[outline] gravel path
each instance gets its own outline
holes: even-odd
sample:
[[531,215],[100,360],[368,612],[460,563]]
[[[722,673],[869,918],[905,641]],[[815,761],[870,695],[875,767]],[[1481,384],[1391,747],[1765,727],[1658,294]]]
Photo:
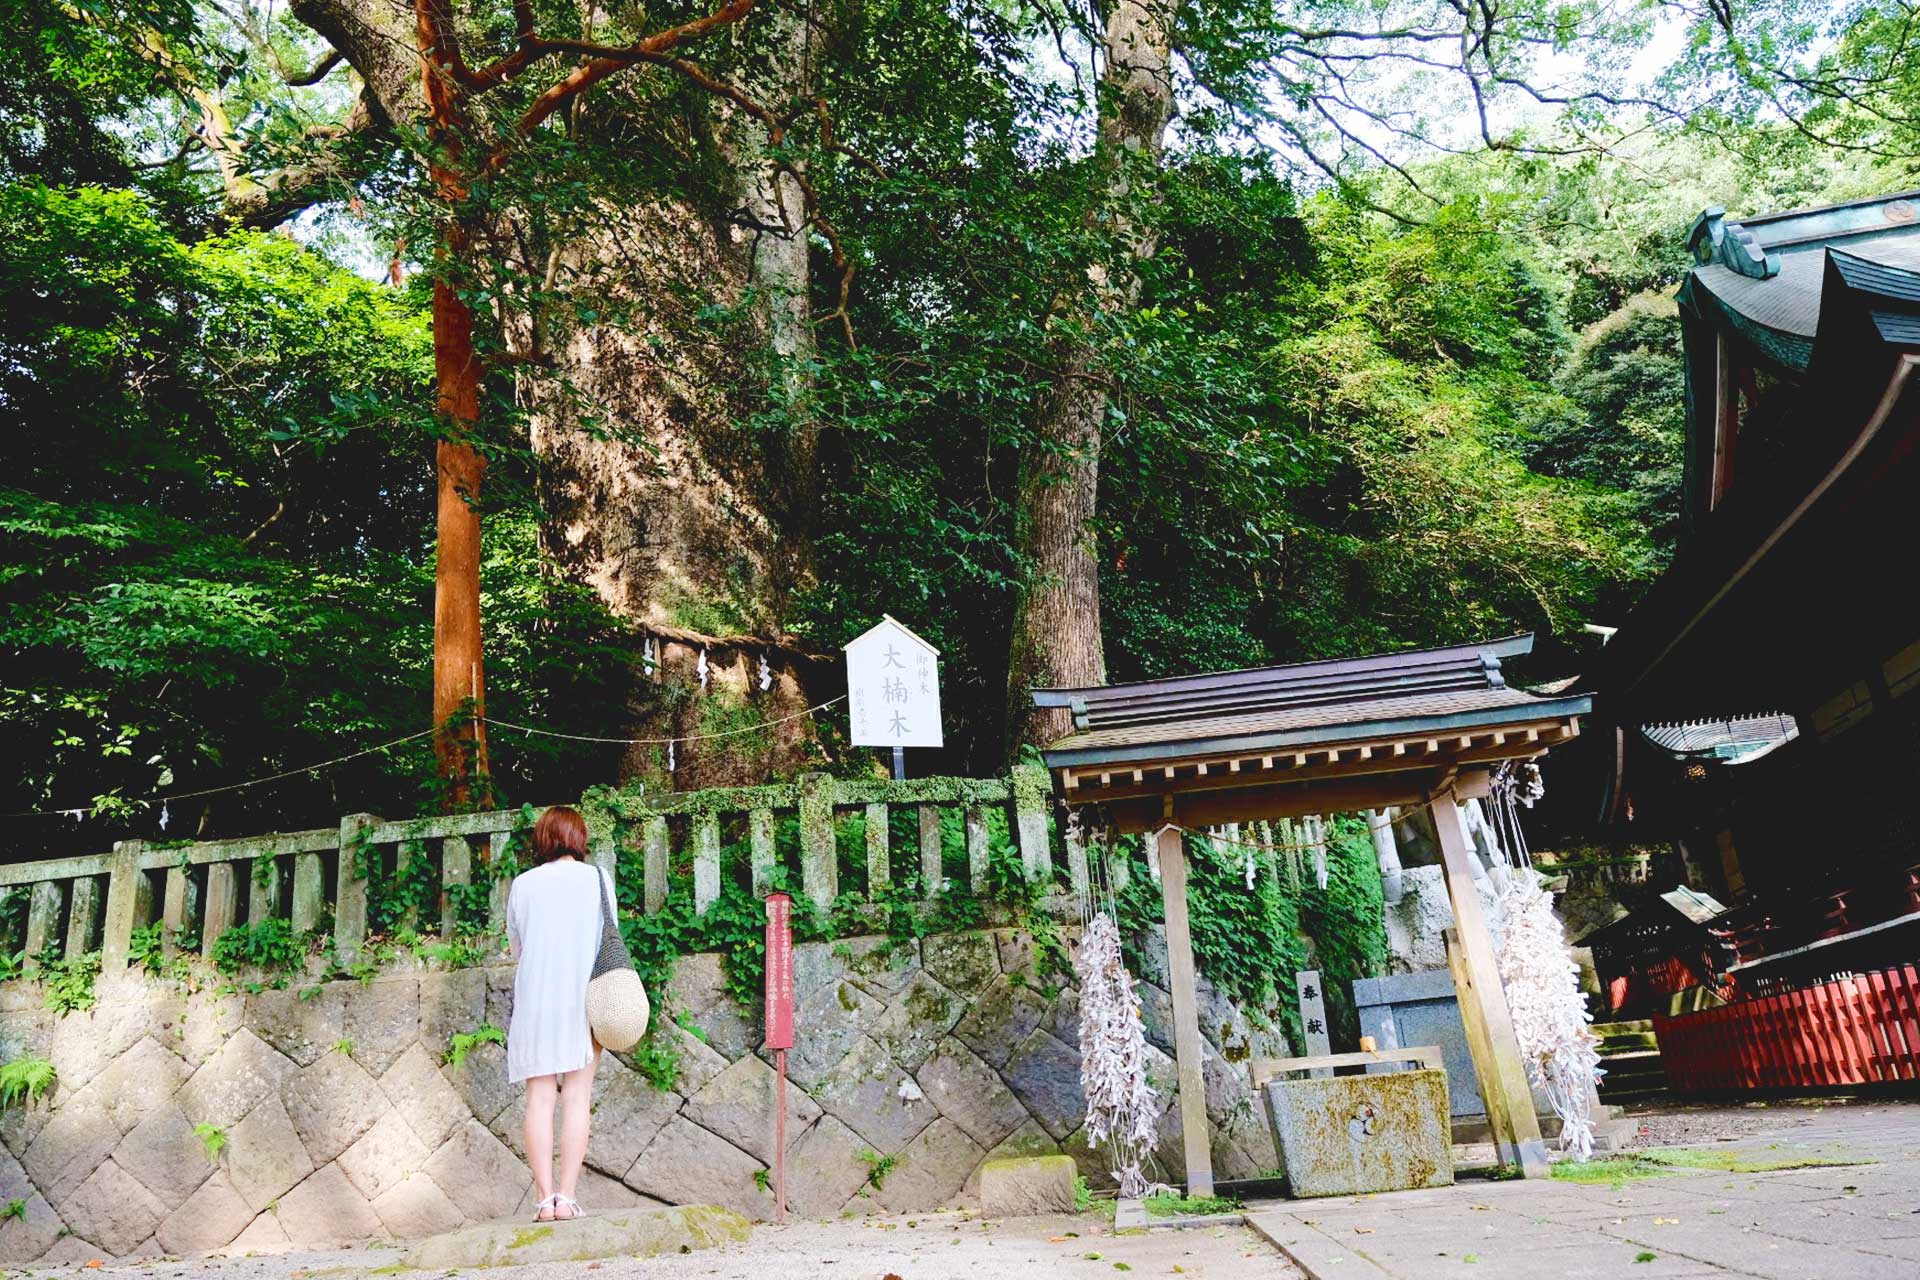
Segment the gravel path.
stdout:
[[[1027,1275],[1086,1280],[1129,1272],[1155,1277],[1175,1275],[1203,1280],[1302,1280],[1302,1273],[1248,1229],[1219,1227],[1118,1234],[1098,1215],[984,1222],[969,1214],[946,1213],[896,1218],[871,1218],[756,1226],[749,1244],[648,1260],[623,1259],[494,1269],[483,1273],[490,1280],[880,1280],[997,1280]],[[400,1255],[397,1245],[331,1253],[119,1264],[96,1270],[33,1268],[22,1274],[70,1279],[78,1276],[150,1277],[154,1280],[352,1280],[392,1272]],[[455,1272],[405,1272],[429,1280]]]
[[1852,1105],[1851,1100],[1842,1098],[1786,1100],[1753,1103],[1740,1106],[1688,1106],[1668,1103],[1641,1111],[1627,1111],[1627,1118],[1636,1121],[1640,1129],[1630,1144],[1632,1148],[1687,1146],[1729,1141],[1764,1134],[1785,1134],[1820,1123],[1822,1115]]

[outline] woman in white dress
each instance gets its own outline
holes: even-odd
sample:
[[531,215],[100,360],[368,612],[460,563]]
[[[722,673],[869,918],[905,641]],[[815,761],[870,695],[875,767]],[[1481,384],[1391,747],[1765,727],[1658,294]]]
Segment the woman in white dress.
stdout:
[[[579,811],[563,806],[548,809],[536,823],[531,838],[532,868],[513,879],[508,900],[509,943],[516,966],[513,1007],[508,1030],[507,1062],[510,1083],[526,1082],[525,1146],[538,1198],[537,1221],[562,1221],[584,1216],[575,1194],[588,1145],[594,1073],[601,1050],[590,1034],[586,1011],[586,994],[602,931],[601,888],[612,894],[611,880],[587,861],[587,827]],[[557,1099],[560,1112],[558,1167],[554,1163],[554,1113]]]

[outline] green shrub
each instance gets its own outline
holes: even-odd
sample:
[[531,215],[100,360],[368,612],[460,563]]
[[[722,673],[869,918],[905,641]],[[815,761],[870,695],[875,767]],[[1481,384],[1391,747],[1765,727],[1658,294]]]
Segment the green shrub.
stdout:
[[670,1092],[677,1083],[681,1068],[681,1057],[678,1047],[659,1035],[657,1022],[649,1028],[648,1034],[635,1047],[630,1055],[632,1067],[643,1076],[652,1087],[661,1092]]
[[214,940],[211,957],[216,968],[223,974],[234,974],[246,968],[273,971],[291,971],[303,968],[308,954],[307,940],[296,932],[289,920],[269,918],[255,923],[233,925]]
[[207,1122],[202,1122],[194,1125],[194,1133],[201,1141],[207,1158],[210,1163],[217,1163],[222,1152],[228,1144],[228,1136],[224,1127]]
[[97,950],[72,958],[59,958],[51,949],[41,957],[41,975],[45,990],[44,1002],[46,1007],[63,1016],[75,1011],[91,1010],[96,1004],[95,981],[101,969],[102,956]]
[[870,1169],[865,1185],[876,1191],[883,1189],[885,1180],[898,1164],[898,1157],[894,1155],[885,1155],[870,1149],[859,1152],[859,1157]]

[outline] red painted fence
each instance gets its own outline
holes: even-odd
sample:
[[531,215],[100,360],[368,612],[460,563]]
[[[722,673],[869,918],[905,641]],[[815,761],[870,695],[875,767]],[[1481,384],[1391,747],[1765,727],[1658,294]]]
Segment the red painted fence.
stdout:
[[1833,1087],[1920,1079],[1920,972],[1909,965],[1673,1017],[1655,1016],[1653,1021],[1669,1088],[1680,1093]]

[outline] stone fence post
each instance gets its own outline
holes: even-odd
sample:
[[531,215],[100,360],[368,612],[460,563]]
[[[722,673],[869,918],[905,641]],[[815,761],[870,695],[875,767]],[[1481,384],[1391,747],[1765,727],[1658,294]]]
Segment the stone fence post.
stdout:
[[356,855],[364,833],[379,825],[381,819],[372,814],[350,814],[341,818],[336,883],[334,929],[337,963],[343,967],[350,965],[356,960],[365,941],[368,924],[368,888],[366,880],[361,876]]
[[33,883],[29,892],[26,926],[24,972],[34,974],[40,972],[40,956],[50,947],[58,947],[61,941],[56,933],[64,901],[59,881],[46,880]]
[[803,890],[814,905],[824,911],[830,909],[838,893],[838,872],[834,820],[835,781],[828,774],[808,773],[800,776],[798,805],[801,843],[801,875]]
[[1052,860],[1048,829],[1048,806],[1051,799],[1052,785],[1049,771],[1041,765],[1021,764],[1014,767],[1011,774],[1014,828],[1025,877],[1030,883],[1047,884],[1052,881]]
[[149,921],[153,908],[151,882],[138,864],[145,847],[140,839],[115,842],[110,857],[109,876],[102,947],[102,973],[114,974],[124,970],[130,960],[131,934]]

